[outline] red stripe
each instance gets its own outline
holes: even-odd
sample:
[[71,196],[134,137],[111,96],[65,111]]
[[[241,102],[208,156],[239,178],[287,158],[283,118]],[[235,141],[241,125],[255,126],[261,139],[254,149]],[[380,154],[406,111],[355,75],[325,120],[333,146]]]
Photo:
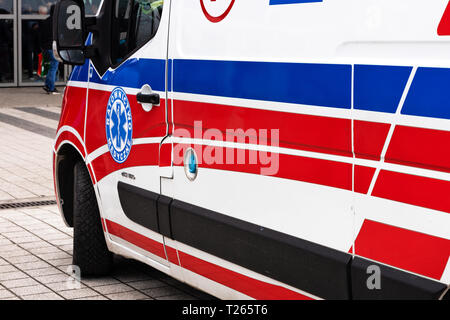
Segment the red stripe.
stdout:
[[450,254],[450,240],[392,226],[376,222],[369,220],[365,220],[363,225],[356,240],[355,245],[357,255],[381,262],[396,267],[439,280],[442,276]]
[[440,171],[450,172],[450,148],[446,147],[449,143],[450,139],[450,132],[437,130],[402,126],[397,126],[395,130],[386,155],[386,161],[388,162]]
[[[224,268],[179,251],[180,263],[178,263],[178,257],[175,258],[176,254],[176,250],[166,245],[166,250],[168,254],[169,261],[198,274],[256,299],[262,299],[266,300],[271,299],[291,299],[312,300],[311,298],[288,289],[282,287],[257,280]],[[105,219],[109,233],[114,235],[164,259],[166,258],[164,250],[163,244],[148,238],[122,226],[109,220]]]
[[[352,164],[319,159],[281,154],[274,154],[279,156],[277,166],[276,162],[276,158],[272,158],[273,165],[278,167],[278,171],[271,176],[317,184],[348,190],[352,190]],[[206,163],[207,159],[199,160],[199,167],[228,171],[256,174],[260,174],[272,165],[269,164],[263,164],[258,160],[255,165],[249,161],[250,154],[257,155],[258,159],[265,156],[265,152],[254,151],[217,147],[216,152],[223,153],[222,161],[223,164],[217,163]],[[183,165],[183,152],[181,152],[182,146],[186,149],[187,145],[178,145],[175,150],[174,161],[174,165]],[[214,147],[195,145],[194,147],[198,156],[206,154],[205,149],[214,150]],[[227,152],[233,154],[235,159],[234,163],[229,164],[225,164]],[[241,164],[237,164],[238,152],[245,154],[245,163]]]
[[105,219],[103,218],[101,218],[103,232],[107,232],[105,221]]
[[121,238],[142,249],[162,258],[166,260],[166,257],[163,244],[152,239],[146,237],[120,225],[107,219],[105,219],[108,230],[109,233],[113,235]]
[[64,94],[60,119],[58,129],[62,126],[67,125],[72,127],[79,132],[83,140],[84,134],[84,123],[85,119],[86,99],[86,88],[82,88],[67,86],[65,90],[64,89]]
[[182,267],[194,272],[205,277],[256,299],[261,300],[313,300],[312,298],[282,287],[251,278],[200,259],[180,251],[178,251]]
[[390,124],[383,123],[379,123],[354,120],[354,135],[355,155],[359,158],[369,159],[374,160],[379,160],[390,126]]
[[65,141],[65,140],[69,141],[74,144],[80,153],[80,154],[84,159],[85,157],[85,152],[84,147],[78,139],[72,132],[68,131],[63,131],[59,136],[55,144],[55,149],[58,150],[60,146],[61,142]]
[[120,164],[114,161],[109,151],[98,157],[92,161],[97,180],[99,181],[109,174],[113,172],[131,167],[142,166],[158,166],[159,148],[159,144],[157,143],[152,144],[132,145],[130,153],[128,159],[124,163]]
[[367,194],[373,177],[375,172],[375,168],[360,166],[355,166],[355,192],[361,193],[363,194]]
[[450,1],[446,8],[440,22],[438,26],[437,32],[439,36],[443,36],[450,35]]
[[[87,117],[86,132],[86,147],[89,154],[107,143],[105,125],[106,119],[106,110],[111,92],[99,90],[89,89],[89,116]],[[160,106],[155,107],[149,112],[145,112],[142,107],[137,101],[135,95],[127,95],[132,115],[133,129],[132,135],[134,139],[139,138],[158,137],[165,136],[167,126],[165,116],[165,99],[161,99]]]
[[383,170],[381,170],[374,188],[372,195],[374,196],[401,202],[423,207],[450,213],[450,181],[439,180],[431,178],[423,177],[401,173]]
[[167,258],[169,261],[170,262],[177,265],[180,265],[179,259],[178,257],[177,250],[166,245],[165,248],[166,248]]
[[172,156],[172,143],[165,143],[160,146],[160,154],[159,165],[160,167],[164,167],[171,166]]
[[268,129],[268,140],[262,139],[258,144],[270,144],[270,129],[279,130],[279,146],[289,148],[347,156],[351,157],[351,120],[328,117],[299,114],[248,108],[197,102],[174,100],[174,121],[176,129],[183,128],[189,130],[192,138],[194,137],[193,125],[195,121],[202,121],[203,131],[211,128],[218,129],[225,138],[226,130],[242,129],[242,131]]

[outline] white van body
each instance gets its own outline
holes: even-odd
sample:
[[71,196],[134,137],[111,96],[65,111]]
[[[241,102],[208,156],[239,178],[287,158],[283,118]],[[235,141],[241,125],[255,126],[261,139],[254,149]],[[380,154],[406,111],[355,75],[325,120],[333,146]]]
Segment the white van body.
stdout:
[[[58,156],[70,149],[79,154],[88,167],[95,189],[109,251],[139,260],[178,279],[222,299],[312,299],[443,298],[450,284],[450,46],[445,27],[446,0],[388,0],[164,0],[159,28],[152,39],[128,55],[125,60],[101,73],[92,60],[74,70],[65,92],[62,115],[54,149],[56,190],[59,198],[64,198],[59,183]],[[129,104],[129,118],[119,112],[117,116],[133,123],[125,133],[108,128],[112,106],[123,91]],[[146,84],[162,98],[159,105],[151,107],[135,100]],[[118,140],[132,133],[129,147],[117,148]],[[63,216],[70,226],[67,210],[60,205]]]

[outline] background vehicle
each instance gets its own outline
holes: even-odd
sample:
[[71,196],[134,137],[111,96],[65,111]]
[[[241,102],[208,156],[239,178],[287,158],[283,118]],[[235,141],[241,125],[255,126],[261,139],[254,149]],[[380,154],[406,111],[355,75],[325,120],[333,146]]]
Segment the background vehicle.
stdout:
[[[295,1],[220,1],[192,0],[138,1],[124,0],[104,1],[97,18],[83,18],[81,2],[65,0],[59,4],[55,26],[55,48],[64,62],[77,64],[65,92],[62,115],[55,145],[55,187],[63,216],[69,225],[75,225],[75,246],[78,234],[103,234],[108,250],[141,261],[220,298],[293,299],[335,299],[444,298],[450,282],[450,150],[450,116],[449,107],[450,59],[446,26],[447,1],[389,0]],[[276,155],[277,169],[269,174],[261,174],[267,163],[200,161],[201,155],[234,154]],[[105,248],[95,247],[102,255],[102,270],[89,270],[90,262],[81,263],[95,241],[82,239],[79,249],[81,269],[94,273],[108,270],[110,258]],[[101,222],[77,229],[77,215],[82,227],[87,210]],[[80,209],[79,190],[92,200],[91,210]],[[88,179],[74,179],[84,163],[93,187],[85,188]],[[261,130],[278,130],[279,138],[255,136]],[[234,132],[235,141],[221,141],[228,129]]]

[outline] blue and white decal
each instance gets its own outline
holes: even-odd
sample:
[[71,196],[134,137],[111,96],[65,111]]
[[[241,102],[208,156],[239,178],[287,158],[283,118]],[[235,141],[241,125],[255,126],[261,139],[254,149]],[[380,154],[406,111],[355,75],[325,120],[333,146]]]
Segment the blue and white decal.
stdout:
[[106,115],[106,134],[108,146],[111,155],[116,162],[121,163],[125,162],[130,153],[132,144],[132,116],[128,98],[123,88],[117,87],[111,93],[108,103]]

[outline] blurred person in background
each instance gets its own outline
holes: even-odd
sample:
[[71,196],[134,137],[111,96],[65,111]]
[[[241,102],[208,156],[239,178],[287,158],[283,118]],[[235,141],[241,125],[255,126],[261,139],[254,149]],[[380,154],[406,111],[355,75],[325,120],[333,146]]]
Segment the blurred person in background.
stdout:
[[[50,62],[50,66],[45,79],[45,85],[43,89],[50,94],[57,94],[59,93],[55,86],[56,76],[58,69],[59,62],[55,58],[53,54],[52,47],[53,38],[52,27],[52,22],[54,9],[54,5],[50,5],[49,16],[47,19],[40,21],[39,26],[40,46],[42,50],[44,60]],[[43,10],[41,7],[39,11]]]

